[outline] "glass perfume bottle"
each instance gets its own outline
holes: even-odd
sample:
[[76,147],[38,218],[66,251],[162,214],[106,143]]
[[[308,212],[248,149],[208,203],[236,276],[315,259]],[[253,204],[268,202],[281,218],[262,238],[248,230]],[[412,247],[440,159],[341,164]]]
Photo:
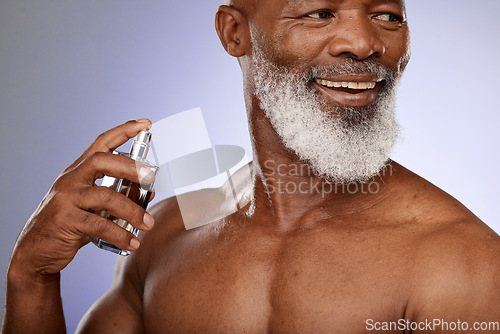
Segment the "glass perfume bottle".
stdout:
[[[101,186],[108,187],[126,196],[141,206],[146,209],[153,191],[153,183],[149,184],[140,184],[124,179],[119,179],[114,177],[104,176]],[[159,167],[146,160],[150,145],[151,137],[151,133],[147,131],[141,131],[137,136],[133,143],[129,153],[117,152],[113,153],[129,157],[134,160],[147,167],[156,175]],[[116,224],[133,234],[137,236],[138,230],[125,220],[111,215],[107,211],[103,210],[96,213],[112,221]],[[97,247],[125,256],[130,254],[130,251],[121,249],[112,244],[98,238],[93,238],[92,241]]]

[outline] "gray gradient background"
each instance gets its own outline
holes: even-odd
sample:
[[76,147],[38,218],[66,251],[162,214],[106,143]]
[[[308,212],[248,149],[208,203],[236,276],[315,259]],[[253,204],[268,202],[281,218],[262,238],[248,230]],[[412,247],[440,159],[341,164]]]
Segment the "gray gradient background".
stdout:
[[[1,196],[2,229],[0,248],[0,274],[4,276],[14,242],[20,230],[60,172],[80,154],[98,134],[124,121],[144,117],[157,121],[169,115],[198,106],[202,108],[212,144],[232,144],[250,148],[242,94],[242,86],[237,62],[223,52],[213,27],[213,17],[219,0],[173,1],[136,1],[0,0],[0,26]],[[498,94],[500,71],[498,64],[500,21],[500,2],[496,0],[407,0],[413,51],[412,59],[402,83],[398,101],[398,117],[403,127],[403,135],[393,155],[394,159],[453,195],[498,232],[500,227],[496,210],[499,204],[498,154],[499,132]],[[69,332],[73,332],[83,313],[110,285],[115,256],[89,245],[81,250],[74,261],[63,272],[62,290]]]

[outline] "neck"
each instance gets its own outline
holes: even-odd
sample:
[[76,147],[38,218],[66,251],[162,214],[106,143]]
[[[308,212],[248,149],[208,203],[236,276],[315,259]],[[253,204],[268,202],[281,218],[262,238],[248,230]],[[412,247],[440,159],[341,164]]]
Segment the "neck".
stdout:
[[[316,175],[305,162],[300,160],[298,156],[286,148],[262,110],[254,105],[249,115],[251,136],[253,140],[253,167],[255,171],[254,194],[256,209],[267,211],[272,218],[272,224],[276,225],[281,230],[286,231],[300,227],[305,222],[311,220],[306,218],[314,215],[316,221],[326,218],[332,218],[355,214],[370,208],[377,204],[385,197],[386,191],[391,180],[392,171],[390,165],[387,170],[366,183],[351,182],[346,184],[334,183]],[[320,217],[324,214],[328,217]]]

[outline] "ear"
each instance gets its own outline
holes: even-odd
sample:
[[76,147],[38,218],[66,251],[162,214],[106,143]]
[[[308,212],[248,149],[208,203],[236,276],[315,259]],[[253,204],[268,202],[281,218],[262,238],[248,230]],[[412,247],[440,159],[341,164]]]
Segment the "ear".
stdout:
[[227,53],[235,57],[240,57],[248,53],[250,45],[250,37],[247,19],[239,10],[233,7],[222,5],[219,8],[216,14],[215,23],[216,31],[223,46]]

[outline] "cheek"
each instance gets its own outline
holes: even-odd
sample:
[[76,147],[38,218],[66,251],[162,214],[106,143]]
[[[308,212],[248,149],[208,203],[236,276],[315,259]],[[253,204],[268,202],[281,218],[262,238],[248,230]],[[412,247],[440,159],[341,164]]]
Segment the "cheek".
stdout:
[[402,71],[406,66],[408,62],[410,53],[410,46],[409,33],[406,31],[400,34],[387,36],[386,43],[386,54],[385,56],[386,60],[393,69]]
[[277,40],[273,43],[273,47],[276,51],[275,61],[281,65],[293,65],[300,64],[301,66],[308,65],[315,62],[326,49],[328,42],[328,38],[326,38],[321,34],[310,32],[302,32],[298,33],[289,33],[278,37]]

